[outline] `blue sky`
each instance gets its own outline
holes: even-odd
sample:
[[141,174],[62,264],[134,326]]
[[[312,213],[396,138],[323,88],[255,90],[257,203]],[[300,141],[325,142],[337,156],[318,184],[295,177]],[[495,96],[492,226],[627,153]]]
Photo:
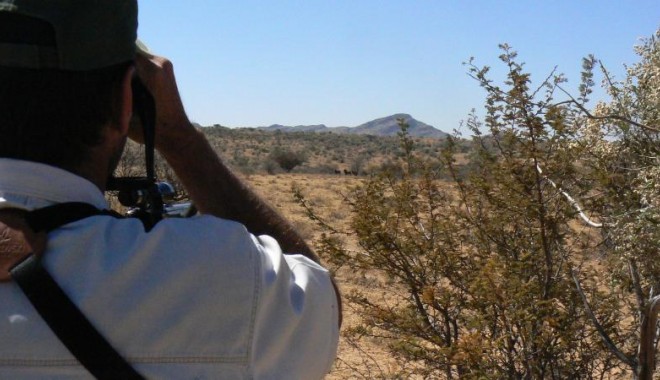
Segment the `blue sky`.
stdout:
[[633,47],[641,37],[649,37],[660,25],[660,4],[657,0],[621,1],[600,0],[510,1],[340,0],[332,1],[140,0],[139,35],[154,53],[166,56],[173,61],[181,93],[190,118],[203,125],[220,124],[232,127],[278,124],[289,125],[325,124],[329,126],[355,126],[373,119],[403,112],[446,132],[456,128],[472,108],[481,108],[484,96],[476,82],[468,77],[462,63],[474,56],[477,64],[492,66],[497,80],[503,72],[498,69],[498,44],[506,42],[514,48],[536,81],[544,78],[555,66],[569,77],[569,89],[577,88],[582,57],[593,52],[618,78],[624,75],[623,65],[636,62]]

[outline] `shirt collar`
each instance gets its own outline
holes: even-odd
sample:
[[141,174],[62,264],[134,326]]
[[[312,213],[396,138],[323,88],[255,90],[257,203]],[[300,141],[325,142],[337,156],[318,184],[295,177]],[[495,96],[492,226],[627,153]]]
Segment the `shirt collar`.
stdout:
[[90,204],[100,209],[107,209],[108,205],[102,192],[90,181],[72,173],[49,165],[27,161],[4,158],[0,158],[0,208],[15,207],[29,209],[45,207],[53,204],[69,202],[82,202]]

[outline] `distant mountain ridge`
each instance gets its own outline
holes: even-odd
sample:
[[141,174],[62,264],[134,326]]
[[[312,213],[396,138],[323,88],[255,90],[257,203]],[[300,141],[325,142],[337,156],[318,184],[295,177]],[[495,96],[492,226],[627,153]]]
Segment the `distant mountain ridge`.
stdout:
[[398,119],[402,119],[409,124],[409,132],[411,136],[417,137],[436,138],[440,139],[445,138],[448,134],[432,126],[415,119],[410,114],[400,113],[370,121],[354,127],[327,127],[325,124],[311,125],[287,126],[275,124],[265,127],[258,127],[258,129],[268,130],[272,131],[279,130],[283,132],[326,132],[383,136],[395,136],[400,129],[398,123]]

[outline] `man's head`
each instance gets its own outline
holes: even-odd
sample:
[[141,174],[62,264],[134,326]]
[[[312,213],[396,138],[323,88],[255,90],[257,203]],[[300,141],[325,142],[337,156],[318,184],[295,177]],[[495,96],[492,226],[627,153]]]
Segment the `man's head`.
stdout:
[[41,162],[73,171],[89,158],[93,148],[103,142],[104,128],[118,123],[121,116],[122,102],[126,75],[134,58],[137,27],[137,5],[135,0],[80,1],[76,0],[0,0],[0,156]]

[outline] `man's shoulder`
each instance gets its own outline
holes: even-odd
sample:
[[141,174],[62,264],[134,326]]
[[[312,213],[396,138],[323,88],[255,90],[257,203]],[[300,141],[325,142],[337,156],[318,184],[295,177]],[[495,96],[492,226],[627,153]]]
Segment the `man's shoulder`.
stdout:
[[246,242],[253,244],[252,236],[243,225],[237,222],[208,215],[201,215],[188,218],[167,218],[160,221],[151,230],[146,230],[141,222],[134,218],[115,218],[102,215],[81,220],[64,231],[83,239],[106,239],[110,238],[110,242],[118,243],[118,239],[135,242],[137,240],[141,240],[153,242],[158,241],[165,243],[182,242],[193,245],[215,245],[242,244]]
[[[260,281],[260,269],[259,250],[251,234],[239,223],[207,216],[202,216],[185,219],[167,219],[160,222],[150,231],[146,232],[139,221],[99,216],[66,226],[52,236],[52,248],[45,254],[45,265],[64,289],[68,291],[75,304],[84,306],[100,325],[114,326],[117,320],[126,321],[121,330],[112,332],[132,356],[140,356],[156,354],[179,360],[196,360],[201,352],[220,361],[242,362],[247,360]],[[168,339],[166,352],[158,345]]]
[[100,258],[99,254],[105,255],[102,260],[121,261],[125,266],[140,260],[153,260],[158,268],[162,264],[161,261],[174,262],[182,268],[202,264],[202,265],[224,267],[234,265],[247,270],[255,265],[255,257],[259,252],[255,239],[241,223],[206,215],[188,218],[171,218],[160,221],[151,230],[146,231],[141,222],[131,218],[123,219],[101,216],[93,217],[62,229],[62,232],[53,236],[57,240],[65,240],[61,246],[78,247],[84,246],[97,248],[95,253],[87,256],[91,259]]

